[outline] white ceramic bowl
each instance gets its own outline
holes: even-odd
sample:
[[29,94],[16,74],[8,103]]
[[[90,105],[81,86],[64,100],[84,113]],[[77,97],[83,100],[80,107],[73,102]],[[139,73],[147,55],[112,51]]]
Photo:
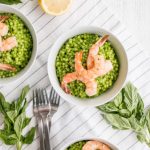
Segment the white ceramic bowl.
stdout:
[[71,145],[77,142],[85,140],[89,141],[90,140],[94,140],[99,141],[107,145],[113,150],[119,150],[119,148],[113,144],[103,139],[99,138],[95,138],[91,137],[93,138],[89,137],[91,138],[79,138],[71,141],[64,145],[60,150],[65,150]]
[[13,13],[17,15],[17,16],[21,18],[28,28],[29,29],[33,39],[33,49],[31,57],[28,63],[25,68],[18,73],[14,76],[9,78],[0,79],[0,85],[4,85],[10,83],[11,83],[19,79],[25,75],[30,69],[34,62],[36,57],[37,47],[37,39],[34,28],[33,27],[29,20],[28,21],[27,17],[22,14],[22,13],[15,9],[11,7],[6,5],[0,4],[0,13],[6,12],[7,13]]
[[[87,26],[85,27],[81,27],[71,30],[59,37],[57,41],[54,44],[51,49],[48,60],[48,66],[47,64],[48,69],[48,73],[50,81],[52,85],[56,91],[61,97],[67,101],[72,103],[76,105],[85,106],[98,106],[103,104],[113,99],[118,93],[121,89],[125,82],[127,76],[128,70],[128,61],[126,53],[124,48],[118,39],[111,33],[103,29],[97,27]],[[60,84],[56,75],[55,63],[56,57],[61,47],[65,42],[67,40],[70,38],[75,36],[76,35],[82,34],[83,33],[94,33],[98,34],[102,36],[107,34],[110,35],[109,40],[113,46],[118,57],[120,65],[119,75],[118,78],[112,87],[113,88],[111,88],[101,95],[97,97],[93,98],[89,98],[84,100],[65,93],[60,86]]]

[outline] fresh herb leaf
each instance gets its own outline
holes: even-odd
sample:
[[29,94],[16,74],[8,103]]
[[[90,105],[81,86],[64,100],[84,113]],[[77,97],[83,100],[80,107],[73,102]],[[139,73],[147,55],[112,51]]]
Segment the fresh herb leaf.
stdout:
[[14,123],[15,119],[17,115],[16,111],[9,111],[8,110],[7,115],[12,122]]
[[125,118],[120,116],[117,114],[107,114],[103,115],[103,116],[109,124],[110,124],[117,129],[122,130],[132,129],[131,128],[131,126],[129,120]]
[[115,102],[111,102],[107,103],[103,105],[96,107],[103,112],[108,113],[117,113],[118,111],[118,109],[114,103]]
[[33,140],[35,132],[35,128],[33,128],[29,131],[25,137],[22,135],[22,131],[30,122],[31,120],[32,119],[25,116],[25,112],[27,107],[27,101],[25,98],[25,97],[29,90],[29,86],[26,86],[22,91],[18,101],[13,101],[11,104],[7,102],[6,101],[2,93],[0,93],[0,112],[2,113],[4,120],[4,129],[2,130],[0,130],[0,138],[5,144],[10,145],[16,145],[17,150],[21,150],[23,143],[30,144]]
[[131,112],[127,109],[122,109],[118,111],[121,116],[127,118],[129,118],[131,116]]
[[31,118],[26,117],[24,120],[22,127],[23,130],[30,122],[31,120]]
[[9,5],[21,3],[21,1],[19,0],[0,0],[0,3],[7,4]]
[[25,118],[25,113],[20,114],[18,117],[17,117],[15,122],[14,125],[14,129],[19,140],[20,140],[21,136],[22,128],[23,130],[23,125]]
[[126,106],[131,113],[135,108],[136,110],[139,101],[138,100],[138,93],[137,95],[138,92],[136,87],[134,87],[130,82],[128,83],[127,84],[123,90],[124,94],[124,101],[126,105]]
[[20,111],[22,107],[23,103],[23,101],[24,101],[26,96],[30,89],[29,86],[25,86],[22,91],[20,96],[16,104],[16,109],[18,113],[22,113]]
[[129,129],[133,130],[136,134],[138,139],[140,142],[145,142],[150,148],[150,108],[145,114],[144,109],[144,104],[142,99],[139,93],[138,92],[136,87],[129,82],[113,100],[114,101],[112,101],[96,108],[100,109],[104,114],[103,115],[103,116],[108,123],[112,125],[113,128],[121,130],[125,130]]
[[114,99],[113,101],[117,108],[118,107],[122,104],[122,98],[123,96],[121,91]]
[[5,98],[1,92],[0,93],[0,112],[4,114],[5,115],[6,115],[6,111],[9,111],[10,109],[10,104],[7,102],[6,102]]
[[4,143],[8,145],[12,145],[16,144],[17,140],[17,138],[15,134],[10,134],[10,135],[3,130],[0,130],[0,138]]
[[25,144],[31,144],[33,141],[35,133],[35,127],[32,127],[30,131],[24,136],[22,136],[22,143]]

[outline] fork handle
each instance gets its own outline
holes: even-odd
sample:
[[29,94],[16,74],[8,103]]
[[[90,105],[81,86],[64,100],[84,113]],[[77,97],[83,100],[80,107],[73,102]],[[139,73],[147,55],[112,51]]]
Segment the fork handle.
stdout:
[[43,126],[42,119],[41,118],[37,118],[38,125],[38,129],[40,140],[40,150],[45,150],[44,145],[43,132]]
[[49,125],[48,117],[44,118],[43,119],[43,124],[45,132],[45,150],[51,150],[50,142],[50,138]]

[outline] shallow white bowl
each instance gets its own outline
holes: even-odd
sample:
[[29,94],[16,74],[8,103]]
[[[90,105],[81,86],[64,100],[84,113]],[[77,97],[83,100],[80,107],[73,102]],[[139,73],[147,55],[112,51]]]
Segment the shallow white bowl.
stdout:
[[27,17],[22,14],[22,13],[15,9],[11,7],[6,5],[0,4],[0,13],[6,12],[7,13],[13,13],[17,15],[17,16],[21,18],[28,28],[29,29],[33,39],[33,48],[31,57],[28,63],[25,68],[18,73],[14,76],[9,78],[0,79],[0,85],[3,85],[11,83],[18,80],[19,79],[25,75],[31,68],[31,67],[33,64],[35,60],[37,51],[37,39],[35,31],[32,25],[28,19],[27,18]]
[[[47,64],[48,69],[48,73],[50,81],[52,85],[56,91],[61,97],[67,101],[76,105],[85,106],[98,106],[103,104],[113,99],[118,93],[121,89],[125,82],[127,76],[128,70],[128,61],[126,53],[124,48],[118,39],[111,33],[103,29],[96,27],[91,26],[87,26],[85,27],[81,27],[71,30],[59,37],[57,41],[54,44],[51,49],[48,60],[48,66]],[[76,35],[82,34],[83,33],[94,33],[98,34],[102,36],[107,34],[110,35],[109,40],[113,46],[118,57],[120,65],[119,75],[118,78],[112,87],[113,88],[111,88],[101,95],[97,97],[93,98],[83,99],[78,98],[64,92],[60,86],[60,84],[56,75],[55,63],[56,57],[62,45],[70,38],[75,36]]]
[[99,138],[96,138],[90,137],[88,138],[79,138],[71,141],[64,145],[60,150],[65,150],[71,145],[77,142],[85,140],[89,141],[90,140],[94,140],[99,141],[107,145],[113,150],[119,150],[119,148],[113,144],[103,139]]

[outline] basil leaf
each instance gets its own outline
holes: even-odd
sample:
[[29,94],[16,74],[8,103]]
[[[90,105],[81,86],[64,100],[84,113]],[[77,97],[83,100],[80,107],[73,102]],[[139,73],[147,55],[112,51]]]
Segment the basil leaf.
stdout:
[[9,5],[21,3],[21,1],[19,0],[0,0],[0,3],[7,4]]
[[29,91],[30,90],[29,86],[25,86],[22,91],[20,96],[16,104],[16,109],[18,113],[19,114],[20,114],[20,110],[21,110],[23,103],[22,105],[24,98],[25,100],[25,97]]
[[7,145],[13,145],[17,143],[17,138],[15,134],[10,134],[10,135],[5,132],[4,130],[0,130],[0,139]]
[[103,112],[108,113],[114,113],[118,112],[118,109],[114,103],[115,102],[109,102],[105,104],[97,107],[97,108]]
[[122,104],[123,99],[122,92],[122,91],[113,99],[113,101],[117,108],[118,107]]
[[137,106],[139,101],[138,100],[138,92],[136,88],[137,87],[134,87],[130,82],[128,83],[127,84],[124,88],[123,90],[124,96],[124,101],[126,105],[126,106],[131,113],[134,109],[136,109]]
[[30,123],[31,119],[31,118],[26,117],[24,120],[22,128],[23,129]]
[[31,144],[33,141],[35,134],[35,127],[32,127],[30,131],[24,136],[26,137],[22,136],[22,143],[25,144]]
[[17,115],[16,111],[9,111],[8,110],[7,115],[12,122],[14,123],[15,119]]
[[12,131],[13,127],[12,125],[7,118],[4,118],[4,128],[5,132],[9,132],[8,133]]
[[10,109],[10,104],[7,102],[6,101],[2,93],[0,91],[0,112],[4,114],[2,115],[6,115],[6,111],[9,111]]
[[122,117],[129,118],[131,116],[131,112],[129,110],[125,109],[121,109],[120,111],[119,109],[119,113]]
[[140,95],[139,94],[138,92],[137,94],[138,104],[136,109],[135,110],[136,118],[140,120],[144,113],[144,104],[142,99]]
[[28,104],[27,100],[25,98],[25,101],[21,109],[20,108],[20,113],[21,113],[25,112],[26,108],[27,108]]
[[131,129],[131,125],[128,119],[125,118],[120,116],[117,114],[105,114],[104,116],[103,114],[104,120],[105,118],[107,122],[117,129],[122,130],[124,130]]
[[25,118],[25,113],[20,114],[18,117],[17,117],[15,122],[14,125],[14,129],[19,140],[20,140],[21,136],[21,132],[22,132],[23,125]]

